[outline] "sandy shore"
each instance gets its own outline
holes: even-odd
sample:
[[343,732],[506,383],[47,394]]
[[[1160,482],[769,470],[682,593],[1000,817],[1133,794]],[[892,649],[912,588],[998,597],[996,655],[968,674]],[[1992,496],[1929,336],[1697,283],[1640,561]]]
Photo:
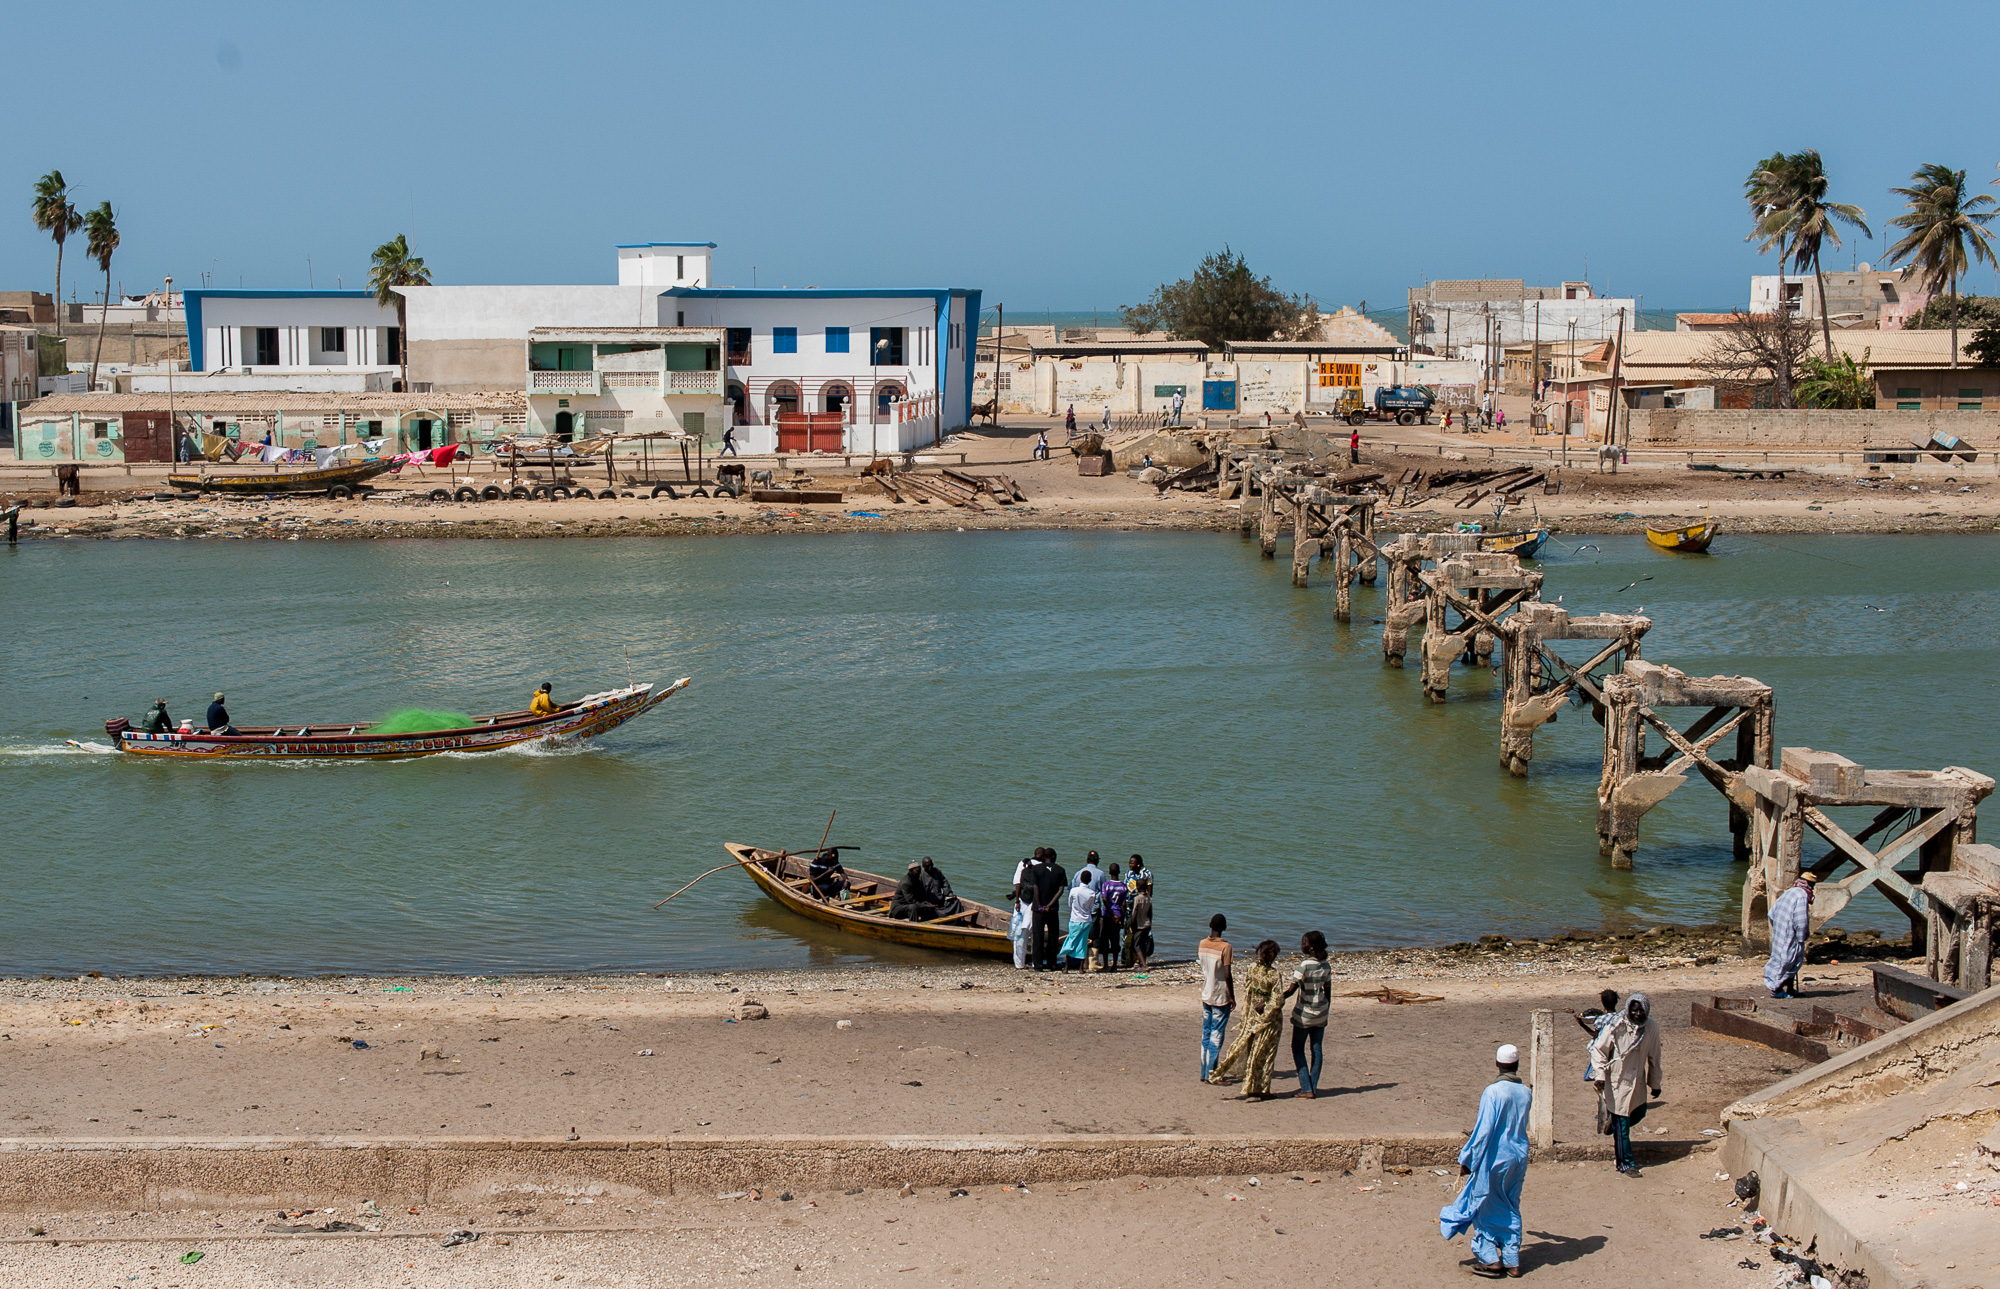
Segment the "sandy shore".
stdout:
[[[476,1136],[691,1139],[762,1134],[1315,1134],[1454,1133],[1469,1124],[1497,1042],[1525,1042],[1532,1008],[1585,1007],[1604,988],[1647,991],[1664,1026],[1665,1096],[1644,1122],[1643,1146],[1659,1162],[1638,1179],[1617,1178],[1603,1161],[1536,1164],[1528,1182],[1526,1267],[1547,1284],[1766,1284],[1773,1264],[1756,1244],[1698,1239],[1736,1216],[1712,1149],[1721,1106],[1796,1069],[1796,1059],[1689,1027],[1689,1003],[1715,993],[1758,996],[1760,963],[1733,954],[1722,936],[1697,935],[1340,955],[1321,1099],[1249,1103],[1195,1078],[1199,1006],[1185,962],[1144,973],[1054,977],[983,964],[623,977],[13,980],[0,987],[0,1049],[8,1054],[10,1137],[20,1142]],[[1439,1240],[1435,1215],[1458,1185],[1452,1169],[1396,1168],[928,1189],[767,1188],[662,1198],[548,1192],[363,1210],[360,1196],[334,1195],[283,1213],[247,1206],[151,1210],[23,1207],[0,1214],[0,1279],[41,1285],[520,1284],[656,1285],[778,1281],[803,1285],[1153,1283],[1195,1286],[1276,1273],[1336,1284],[1430,1285],[1464,1276],[1465,1246]],[[1585,1035],[1558,1010],[1557,1140],[1599,1147],[1581,1071]],[[1869,976],[1844,945],[1821,945],[1796,1007],[1859,1004]],[[1386,984],[1436,1000],[1392,1005],[1364,995]],[[347,1234],[299,1233],[333,1221],[363,1228]],[[461,1228],[480,1238],[446,1249],[442,1237]],[[1281,1049],[1276,1089],[1295,1087]],[[770,1016],[743,1017],[753,998]]]
[[[155,499],[152,489],[86,493],[79,506],[50,510],[47,491],[0,492],[0,508],[25,501],[23,532],[30,538],[128,538],[310,540],[389,538],[527,538],[696,535],[756,532],[1065,529],[1234,530],[1241,508],[1207,494],[1156,491],[1127,477],[1083,478],[1066,454],[1044,463],[1028,459],[1035,423],[1013,423],[953,442],[973,472],[1006,472],[1029,500],[972,511],[940,503],[896,503],[850,474],[815,465],[816,486],[846,489],[839,505],[771,505],[727,498],[650,499],[641,488],[607,499],[468,503],[430,501],[426,493],[452,481],[438,472],[395,480],[366,499]],[[1989,463],[1968,467],[1964,475],[1869,478],[1831,466],[1795,470],[1784,480],[1749,480],[1689,471],[1677,460],[1635,464],[1614,475],[1579,466],[1560,472],[1561,493],[1531,492],[1522,509],[1503,518],[1508,527],[1542,521],[1574,534],[1637,531],[1646,520],[1713,518],[1742,533],[1961,532],[2000,529],[2000,486]],[[1523,445],[1491,436],[1448,437],[1418,428],[1399,430],[1396,451],[1364,434],[1364,461],[1393,478],[1404,469],[1436,469],[1442,462],[1413,438],[1479,458]],[[1490,505],[1457,510],[1449,499],[1386,514],[1382,526],[1391,531],[1434,531],[1466,520],[1493,521]],[[583,468],[577,482],[594,489],[603,483],[601,472]],[[505,475],[480,473],[474,483],[505,482]]]

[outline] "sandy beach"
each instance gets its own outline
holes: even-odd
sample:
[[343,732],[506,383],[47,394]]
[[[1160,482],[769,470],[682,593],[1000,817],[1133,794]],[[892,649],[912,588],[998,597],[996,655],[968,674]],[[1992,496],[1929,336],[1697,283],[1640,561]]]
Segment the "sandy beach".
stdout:
[[[183,497],[159,502],[152,487],[87,492],[73,508],[39,510],[54,498],[44,483],[25,491],[27,480],[0,481],[0,508],[24,501],[23,532],[32,537],[213,539],[526,538],[701,535],[754,532],[1057,529],[1234,530],[1242,504],[1209,494],[1157,490],[1125,476],[1079,477],[1074,458],[1059,450],[1049,462],[1030,458],[1038,422],[1011,417],[1005,426],[968,433],[946,444],[970,472],[1006,472],[1028,499],[1005,506],[988,501],[978,512],[934,502],[896,503],[834,460],[809,466],[814,486],[844,488],[840,504],[768,504],[730,498],[655,499],[629,485],[615,498],[465,503],[429,500],[429,491],[453,483],[446,473],[407,471],[368,497],[342,501],[310,497],[269,500]],[[1676,454],[1605,474],[1583,463],[1559,470],[1560,492],[1535,491],[1504,518],[1506,527],[1545,522],[1568,534],[1635,532],[1648,520],[1716,518],[1736,533],[1956,532],[2000,528],[2000,482],[1987,462],[1950,475],[1870,476],[1860,466],[1795,468],[1783,479],[1755,480],[1688,471]],[[1548,440],[1518,435],[1447,435],[1433,428],[1369,427],[1363,434],[1363,462],[1394,480],[1403,470],[1436,469],[1451,451],[1477,465],[1491,453],[1547,450]],[[1435,531],[1469,520],[1492,523],[1491,506],[1456,509],[1455,496],[1381,516],[1387,531]],[[576,467],[577,483],[595,489],[604,483],[601,465]],[[481,472],[473,482],[506,484],[506,475]]]

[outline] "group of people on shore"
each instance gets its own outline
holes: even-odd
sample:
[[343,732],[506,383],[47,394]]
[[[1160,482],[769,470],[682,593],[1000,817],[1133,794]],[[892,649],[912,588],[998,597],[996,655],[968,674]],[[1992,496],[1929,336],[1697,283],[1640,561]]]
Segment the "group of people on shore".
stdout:
[[[1260,942],[1245,973],[1244,1022],[1227,1046],[1229,1020],[1237,1004],[1233,948],[1224,936],[1228,920],[1219,912],[1210,919],[1210,935],[1197,946],[1203,1015],[1200,1048],[1200,1076],[1204,1083],[1217,1084],[1239,1063],[1244,1069],[1242,1098],[1260,1100],[1272,1097],[1271,1083],[1286,1001],[1293,999],[1291,1045],[1301,1099],[1317,1099],[1324,1058],[1323,1041],[1330,1014],[1332,973],[1324,934],[1308,930],[1300,941],[1300,963],[1287,974],[1278,966],[1279,944],[1270,938]],[[1520,1277],[1521,1197],[1530,1150],[1528,1128],[1534,1092],[1521,1080],[1519,1048],[1505,1043],[1495,1051],[1496,1078],[1482,1093],[1475,1123],[1458,1157],[1465,1186],[1439,1214],[1440,1232],[1448,1240],[1470,1231],[1474,1271],[1495,1277]],[[1660,1031],[1647,994],[1634,993],[1622,1001],[1616,991],[1603,990],[1599,1007],[1573,1014],[1590,1039],[1584,1076],[1598,1095],[1598,1131],[1612,1137],[1617,1171],[1632,1178],[1640,1175],[1630,1136],[1663,1089]]]
[[1152,874],[1140,854],[1132,854],[1121,872],[1120,863],[1104,864],[1094,849],[1073,878],[1063,867],[1054,848],[1038,847],[1015,867],[1012,890],[1013,908],[1009,931],[1016,970],[1097,972],[1128,968],[1145,971],[1152,951]]

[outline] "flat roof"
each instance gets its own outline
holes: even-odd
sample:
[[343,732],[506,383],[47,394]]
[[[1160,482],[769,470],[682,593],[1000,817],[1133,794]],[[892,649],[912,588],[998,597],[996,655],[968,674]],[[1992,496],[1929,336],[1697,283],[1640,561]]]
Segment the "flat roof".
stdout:
[[661,341],[684,339],[719,343],[723,338],[723,327],[654,327],[634,326],[630,327],[545,327],[531,328],[528,334],[531,339],[542,338],[584,341],[601,340],[615,343],[634,340]]
[[660,295],[690,298],[741,298],[764,299],[823,298],[924,298],[939,299],[951,296],[971,296],[979,293],[975,288],[752,288],[677,287],[664,289]]
[[1228,342],[1225,347],[1228,351],[1263,354],[1340,354],[1393,356],[1408,349],[1408,345],[1360,345],[1313,341],[1246,341],[1242,342]]
[[694,241],[684,242],[667,241],[663,242],[650,242],[626,244],[617,244],[613,249],[641,249],[667,247],[696,248],[716,248],[717,244],[713,242],[700,242]]
[[1191,353],[1208,353],[1210,347],[1200,341],[1172,341],[1116,340],[1063,343],[1031,346],[1033,354],[1069,357],[1096,356],[1111,356],[1125,353],[1146,354]]
[[[517,410],[526,407],[526,391],[518,389],[434,393],[251,391],[175,391],[173,411],[193,416],[210,412],[281,412],[446,411]],[[54,394],[20,405],[19,416],[24,419],[38,414],[107,413],[169,410],[169,397],[164,391],[153,393],[111,393],[105,392]]]

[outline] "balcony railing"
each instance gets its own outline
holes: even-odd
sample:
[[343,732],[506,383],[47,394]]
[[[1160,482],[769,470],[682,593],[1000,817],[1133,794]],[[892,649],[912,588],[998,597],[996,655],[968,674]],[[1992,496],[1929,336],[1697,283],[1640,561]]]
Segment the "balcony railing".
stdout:
[[603,373],[603,381],[605,388],[657,388],[659,384],[659,373],[655,371],[612,371]]
[[667,372],[667,392],[689,394],[718,394],[721,390],[721,372],[713,370],[681,370]]
[[529,392],[592,395],[600,394],[602,388],[600,373],[593,371],[529,371]]

